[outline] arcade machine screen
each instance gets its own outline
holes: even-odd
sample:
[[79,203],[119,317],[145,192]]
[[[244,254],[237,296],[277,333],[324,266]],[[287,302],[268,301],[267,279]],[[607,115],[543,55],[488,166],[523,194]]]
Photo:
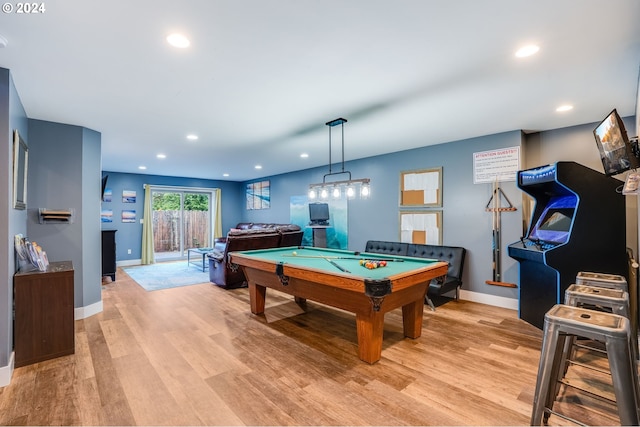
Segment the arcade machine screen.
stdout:
[[530,240],[538,240],[556,243],[564,243],[568,240],[576,207],[576,198],[572,195],[552,199],[533,228],[529,236]]

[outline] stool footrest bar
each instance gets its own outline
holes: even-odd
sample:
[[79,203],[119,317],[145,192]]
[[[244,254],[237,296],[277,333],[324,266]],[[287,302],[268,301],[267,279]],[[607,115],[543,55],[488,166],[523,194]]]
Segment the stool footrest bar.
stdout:
[[616,404],[616,401],[605,396],[588,389],[588,388],[583,387],[573,384],[568,380],[566,379],[561,379],[563,380],[559,380],[559,382],[569,387],[579,390],[592,396],[614,404]]
[[547,408],[545,408],[545,413],[549,414],[550,415],[554,415],[563,419],[574,423],[581,426],[587,427],[588,425],[581,422],[572,418]]

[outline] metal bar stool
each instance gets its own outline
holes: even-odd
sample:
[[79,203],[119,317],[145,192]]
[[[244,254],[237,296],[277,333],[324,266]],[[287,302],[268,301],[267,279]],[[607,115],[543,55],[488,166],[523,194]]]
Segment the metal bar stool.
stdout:
[[[576,284],[580,285],[601,287],[613,289],[621,289],[625,291],[629,294],[629,317],[631,321],[631,325],[632,337],[638,337],[637,304],[636,300],[637,292],[637,286],[632,282],[630,287],[624,276],[612,274],[582,271],[577,273],[576,278]],[[636,342],[635,348],[639,347],[637,342]],[[638,351],[636,351],[636,356],[639,356]]]
[[[608,312],[623,316],[631,321],[630,313],[629,296],[627,292],[618,288],[606,288],[587,285],[583,285],[571,284],[565,292],[565,298],[564,300],[566,305],[601,311]],[[572,356],[573,348],[578,347],[601,353],[606,353],[600,348],[587,345],[583,343],[577,345],[575,336],[566,338],[564,352],[564,368],[562,378],[571,364],[576,364],[590,369],[594,369],[588,365],[577,362]],[[637,360],[638,352],[637,341],[630,344],[634,361]]]
[[553,411],[553,404],[557,396],[557,379],[562,368],[565,339],[575,335],[592,339],[605,344],[619,417],[622,425],[639,425],[640,415],[638,408],[638,379],[630,345],[630,322],[625,316],[559,304],[551,308],[545,315],[542,347],[531,418],[531,425],[541,425],[544,416],[545,425],[551,413],[576,423],[576,421]]
[[615,289],[621,289],[627,292],[629,292],[627,280],[623,276],[611,274],[580,271],[576,277],[576,284],[581,285],[594,286]]
[[564,303],[568,305],[586,308],[592,308],[602,311],[606,311],[626,317],[630,320],[629,299],[628,292],[622,289],[618,289],[586,285],[571,284],[566,290]]

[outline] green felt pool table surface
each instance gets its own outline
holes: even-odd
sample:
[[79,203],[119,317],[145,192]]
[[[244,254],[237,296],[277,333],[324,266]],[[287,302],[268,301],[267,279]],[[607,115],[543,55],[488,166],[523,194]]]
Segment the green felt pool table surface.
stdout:
[[[245,256],[257,258],[275,263],[280,263],[339,274],[342,273],[373,280],[386,278],[390,278],[430,266],[439,261],[427,259],[406,257],[333,249],[309,247],[300,248],[292,247],[284,248],[266,249],[240,252]],[[390,260],[385,267],[368,269],[360,264],[360,259],[369,260]],[[348,271],[341,271],[340,267]]]
[[[265,307],[266,289],[271,288],[294,296],[296,301],[303,307],[307,299],[355,313],[358,339],[358,352],[360,359],[369,363],[375,363],[381,356],[384,313],[402,307],[404,336],[417,339],[421,334],[425,294],[432,279],[446,276],[447,263],[435,260],[310,247],[288,247],[237,252],[230,253],[230,264],[242,267],[249,287],[251,313],[264,314]],[[387,266],[374,269],[368,269],[360,265],[360,259],[375,260],[387,259]]]

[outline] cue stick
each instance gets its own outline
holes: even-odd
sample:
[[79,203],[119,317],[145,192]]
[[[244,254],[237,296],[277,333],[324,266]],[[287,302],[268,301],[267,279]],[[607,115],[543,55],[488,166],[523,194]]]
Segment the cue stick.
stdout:
[[[329,256],[324,256],[304,255],[284,254],[281,256],[288,257],[309,258],[330,259],[334,259],[357,260],[371,260],[393,262],[404,262],[404,259],[394,259],[380,258],[372,257],[374,258],[358,257],[351,257]],[[426,259],[424,260],[433,261],[438,261],[433,259]]]
[[328,258],[325,258],[326,260],[340,270],[347,273],[351,273],[351,272],[338,264],[332,260]]

